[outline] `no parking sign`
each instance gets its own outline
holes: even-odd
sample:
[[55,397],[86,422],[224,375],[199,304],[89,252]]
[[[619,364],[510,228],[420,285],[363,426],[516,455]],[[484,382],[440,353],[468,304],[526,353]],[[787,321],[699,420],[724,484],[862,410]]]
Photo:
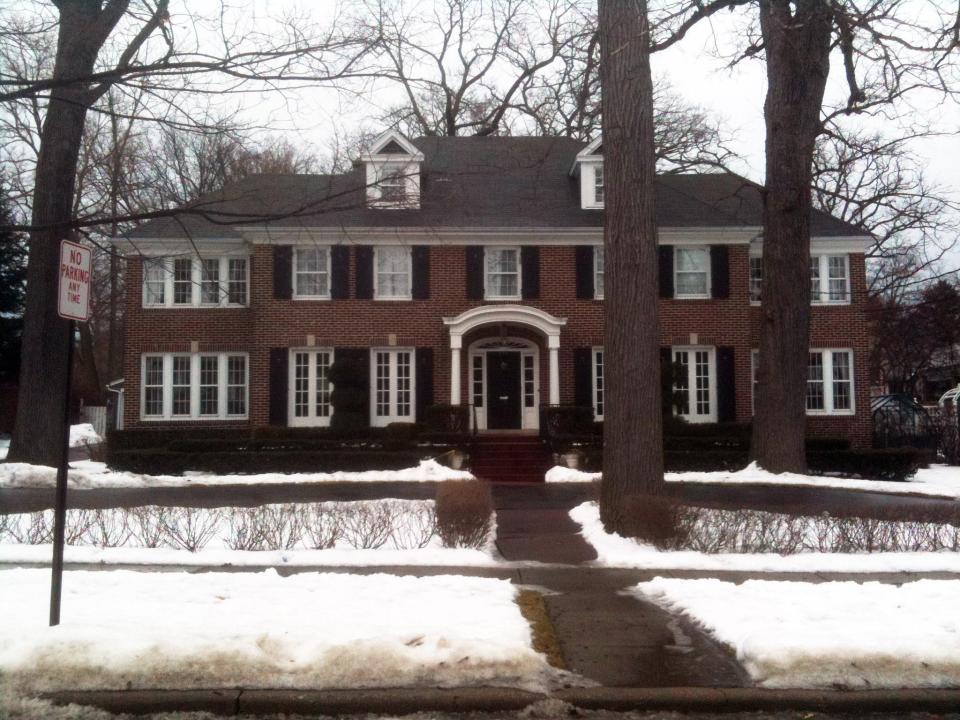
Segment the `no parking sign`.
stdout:
[[64,318],[83,322],[88,320],[90,315],[91,250],[74,242],[63,240],[61,246],[59,273],[58,314]]

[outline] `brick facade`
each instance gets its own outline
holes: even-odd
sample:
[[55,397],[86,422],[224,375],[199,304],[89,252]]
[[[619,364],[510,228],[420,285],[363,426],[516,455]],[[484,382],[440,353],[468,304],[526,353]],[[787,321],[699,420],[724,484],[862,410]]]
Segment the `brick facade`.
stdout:
[[[519,304],[535,307],[568,321],[560,333],[559,368],[561,403],[574,402],[574,349],[603,345],[603,301],[576,299],[575,245],[540,245],[540,285],[539,298],[505,303],[467,300],[465,246],[440,244],[430,246],[429,299],[405,301],[355,300],[355,247],[350,252],[349,300],[276,300],[273,293],[273,248],[268,245],[250,245],[250,294],[247,308],[144,308],[142,304],[142,262],[132,257],[128,266],[126,312],[125,427],[176,425],[169,421],[144,421],[140,419],[141,356],[150,352],[232,351],[249,353],[249,419],[238,424],[256,426],[269,424],[269,348],[306,347],[310,335],[316,347],[376,347],[387,346],[433,348],[434,364],[433,403],[449,403],[451,362],[449,331],[442,320],[480,305]],[[748,294],[748,245],[729,245],[729,297],[725,299],[660,300],[662,345],[728,346],[734,348],[736,419],[744,422],[751,417],[751,351],[759,345],[760,308],[750,304]],[[808,425],[811,436],[849,437],[857,447],[870,443],[868,363],[869,339],[865,318],[866,288],[864,255],[850,254],[850,305],[813,306],[811,316],[811,348],[851,348],[854,355],[854,416],[809,416]],[[539,402],[546,403],[549,378],[548,353],[544,336],[531,327],[509,327],[506,334],[530,339],[539,346]],[[465,335],[461,366],[462,402],[469,402],[467,346],[478,338],[500,333],[498,327],[486,326]],[[237,421],[192,421],[180,424],[236,425]]]

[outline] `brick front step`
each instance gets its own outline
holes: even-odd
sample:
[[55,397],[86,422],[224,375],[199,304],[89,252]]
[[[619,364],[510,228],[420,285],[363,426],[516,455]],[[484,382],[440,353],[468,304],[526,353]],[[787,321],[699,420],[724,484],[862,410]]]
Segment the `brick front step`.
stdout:
[[552,464],[549,451],[544,443],[537,436],[481,436],[476,438],[473,447],[470,467],[475,476],[493,482],[516,483],[542,483],[546,472]]

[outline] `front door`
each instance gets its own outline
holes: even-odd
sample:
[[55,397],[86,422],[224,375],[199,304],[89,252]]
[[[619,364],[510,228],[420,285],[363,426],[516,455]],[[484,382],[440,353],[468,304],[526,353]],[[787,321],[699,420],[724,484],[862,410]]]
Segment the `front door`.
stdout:
[[487,373],[487,429],[518,429],[522,428],[521,385],[520,379],[521,357],[520,352],[488,352],[486,357]]

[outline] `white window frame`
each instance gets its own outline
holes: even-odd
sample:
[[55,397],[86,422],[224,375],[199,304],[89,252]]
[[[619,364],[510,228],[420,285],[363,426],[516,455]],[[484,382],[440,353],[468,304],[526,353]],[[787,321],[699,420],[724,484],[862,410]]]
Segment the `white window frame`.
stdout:
[[[710,299],[712,296],[712,280],[710,246],[699,246],[679,245],[673,247],[674,256],[673,261],[674,299]],[[705,293],[685,294],[681,294],[679,290],[678,275],[682,273],[685,274],[695,274],[704,273],[706,277],[705,288]],[[678,255],[680,251],[693,251],[704,254],[707,260],[705,271],[683,271],[679,270]]]
[[[332,248],[328,245],[312,245],[303,247],[295,247],[292,254],[293,256],[291,265],[292,279],[292,299],[297,300],[331,300],[332,273]],[[307,250],[325,250],[326,258],[327,293],[323,294],[302,294],[298,293],[297,281],[299,256],[300,252]],[[303,272],[312,274],[317,273],[322,273],[323,271],[308,270]]]
[[[811,275],[811,305],[850,305],[852,297],[850,266],[850,254],[813,252],[810,256],[811,267],[815,262],[819,274],[820,290],[815,293],[812,286],[812,271]],[[829,271],[831,258],[843,258],[844,266],[844,278],[846,290],[842,299],[831,299],[829,287]],[[748,268],[748,290],[751,305],[760,305],[760,299],[754,299],[752,294],[753,286],[753,275],[752,268]],[[763,256],[751,255],[750,262],[752,263]],[[762,294],[762,270],[761,272],[761,296]]]
[[[855,405],[854,354],[852,348],[811,348],[809,354],[820,354],[822,359],[823,379],[824,409],[806,409],[806,414],[810,416],[851,416],[855,414]],[[835,409],[834,383],[833,372],[833,353],[844,353],[848,355],[849,363],[850,409]]]
[[[825,407],[823,410],[805,409],[806,416],[851,416],[855,414],[856,401],[855,388],[855,367],[853,350],[849,348],[811,348],[808,353],[821,353],[824,359],[823,367],[824,373],[824,403]],[[833,356],[834,352],[844,352],[848,354],[850,365],[850,389],[851,407],[847,409],[833,410],[834,399],[833,376]],[[751,402],[752,412],[755,413],[755,406],[758,383],[759,361],[759,349],[751,349]]]
[[[167,352],[163,353],[145,353],[141,355],[140,372],[140,420],[157,422],[247,420],[249,416],[250,364],[248,352]],[[218,357],[217,383],[218,381],[218,410],[216,414],[200,415],[200,357]],[[186,357],[190,359],[190,414],[173,415],[173,357]],[[162,389],[163,393],[162,414],[147,415],[145,411],[147,358],[162,357]],[[245,373],[244,414],[228,414],[228,387],[236,387],[229,385],[228,368],[228,357],[244,357]]]
[[[605,253],[603,245],[594,246],[594,261],[593,265],[594,271],[594,299],[599,300],[604,300],[605,282]],[[603,278],[602,287],[598,290],[598,277]],[[602,266],[602,270],[597,269]]]
[[[717,403],[717,375],[716,348],[712,346],[674,346],[670,347],[671,355],[671,362],[676,363],[676,352],[688,352],[687,377],[687,397],[688,414],[675,413],[680,417],[693,424],[702,423],[717,423],[718,412]],[[696,363],[695,356],[696,352],[708,352],[708,399],[710,412],[706,414],[693,412],[696,404]]]
[[[522,299],[522,254],[520,246],[489,246],[484,248],[484,297],[488,300],[518,300]],[[516,252],[516,264],[517,290],[516,294],[508,295],[495,295],[491,293],[489,280],[490,276],[488,259],[491,252],[495,252],[512,251]],[[505,275],[509,273],[496,273],[500,275]]]
[[600,162],[593,166],[593,181],[592,185],[593,191],[593,205],[598,208],[603,208],[605,204],[605,188],[604,163]]
[[[750,304],[758,306],[761,304],[762,294],[762,256],[756,255],[750,255],[748,261],[748,293]],[[755,282],[754,273],[755,263],[759,264],[760,275],[755,287]]]
[[[329,427],[333,412],[332,401],[329,405],[329,414],[325,416],[317,414],[317,355],[322,353],[327,355],[328,365],[328,371],[334,360],[334,349],[326,347],[299,347],[289,349],[288,374],[288,427]],[[298,417],[296,413],[296,356],[301,353],[308,354],[310,358],[307,376],[307,383],[308,411],[307,415]],[[328,382],[330,392],[333,392],[333,384]]]
[[[592,348],[591,357],[591,389],[593,412],[595,421],[601,422],[605,419],[603,414],[606,392],[606,381],[604,348],[601,346],[596,346]],[[598,378],[602,383],[602,387],[598,385]],[[598,374],[598,367],[601,369]]]
[[[370,349],[370,415],[372,427],[383,427],[395,422],[415,422],[416,414],[416,353],[414,347],[376,347]],[[401,415],[397,413],[398,381],[398,357],[400,353],[409,353],[410,361],[409,394],[410,392],[409,414]],[[389,354],[388,398],[389,414],[381,416],[377,416],[377,356],[380,352]]]
[[[229,254],[225,255],[203,255],[199,257],[152,257],[144,259],[141,283],[141,299],[143,309],[216,308],[240,308],[249,306],[250,290],[250,256],[245,254]],[[174,303],[174,264],[176,260],[189,260],[191,264],[191,300],[186,303]],[[245,260],[245,303],[230,303],[230,281],[229,276],[230,260]],[[204,277],[203,261],[218,260],[218,273],[219,301],[214,303],[203,302],[202,282]],[[148,302],[147,262],[159,267],[163,275],[163,303]]]
[[[398,301],[411,300],[412,298],[413,271],[412,262],[412,251],[410,247],[396,246],[376,246],[374,249],[374,300]],[[380,253],[384,251],[403,251],[406,261],[407,293],[402,295],[383,295],[380,288],[380,278],[379,261]]]

